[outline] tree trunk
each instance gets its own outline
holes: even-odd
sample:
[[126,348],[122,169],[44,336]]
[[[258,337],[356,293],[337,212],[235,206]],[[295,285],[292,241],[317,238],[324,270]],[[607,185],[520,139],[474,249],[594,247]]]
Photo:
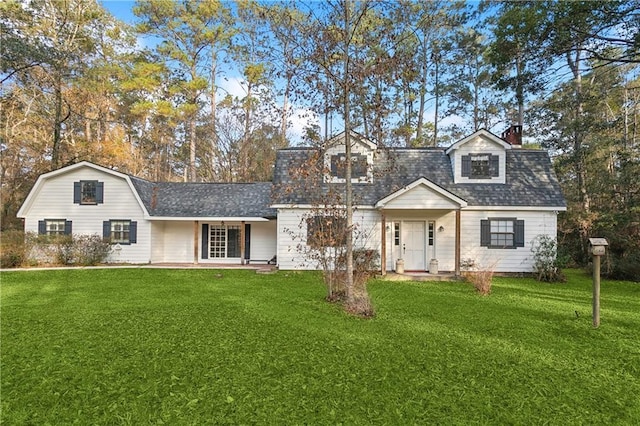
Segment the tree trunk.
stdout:
[[582,89],[582,77],[580,69],[581,57],[581,49],[579,46],[575,52],[575,60],[571,56],[571,52],[567,52],[567,62],[572,71],[574,77],[575,119],[573,133],[574,162],[576,169],[578,188],[583,211],[585,214],[589,214],[591,202],[586,186],[586,168],[584,163],[583,146],[584,135],[582,127],[585,123],[582,123],[584,112],[584,106]]
[[345,151],[346,159],[345,182],[346,235],[346,281],[347,303],[351,306],[355,301],[353,274],[353,217],[352,194],[352,187],[351,178],[352,174],[350,134],[351,130],[350,115],[350,102],[349,59],[350,22],[350,8],[351,4],[350,0],[345,0],[345,29],[344,72],[344,111],[345,133]]
[[211,154],[210,163],[211,171],[211,175],[215,180],[216,174],[216,160],[218,151],[217,132],[217,128],[216,124],[217,118],[217,107],[216,94],[217,90],[216,85],[217,59],[217,55],[215,49],[212,48],[211,77],[211,93],[210,97],[211,111],[211,140],[210,144]]
[[434,88],[435,96],[434,121],[434,128],[433,147],[437,146],[438,134],[438,125],[439,103],[439,52],[434,54],[435,70],[435,84]]
[[195,118],[191,113],[188,120],[189,134],[189,154],[190,152],[189,161],[189,181],[196,182],[197,178],[196,169],[196,125]]
[[58,73],[55,80],[55,99],[54,126],[52,150],[52,169],[58,169],[60,165],[60,150],[62,126],[62,102],[61,78]]
[[516,97],[518,105],[518,109],[517,124],[522,128],[524,121],[524,92],[522,78],[522,72],[523,64],[521,54],[519,48],[516,54]]
[[416,141],[420,147],[422,146],[423,128],[424,115],[426,100],[427,86],[427,53],[426,55],[427,46],[426,35],[425,38],[422,42],[422,47],[421,74],[419,92],[420,92],[419,101],[419,110],[417,119],[416,130]]

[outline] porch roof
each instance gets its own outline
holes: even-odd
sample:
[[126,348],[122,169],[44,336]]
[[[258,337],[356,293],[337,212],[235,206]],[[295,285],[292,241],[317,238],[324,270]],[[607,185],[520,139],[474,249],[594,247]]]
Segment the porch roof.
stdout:
[[195,183],[173,182],[152,182],[136,177],[130,176],[132,182],[148,212],[152,219],[179,220],[205,218],[235,218],[244,220],[250,218],[276,218],[276,210],[271,208],[271,190],[272,184],[268,182],[248,183]]
[[425,178],[420,178],[401,189],[380,200],[376,204],[375,208],[416,209],[450,209],[463,207],[467,207],[467,202]]

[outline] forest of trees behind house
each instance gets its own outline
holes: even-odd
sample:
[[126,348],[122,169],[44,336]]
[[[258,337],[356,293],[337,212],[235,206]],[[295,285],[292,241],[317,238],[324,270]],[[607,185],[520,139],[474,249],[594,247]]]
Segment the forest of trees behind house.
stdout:
[[[95,0],[6,0],[0,4],[0,103],[1,230],[22,228],[16,213],[39,174],[85,160],[154,181],[208,181],[233,182],[270,180],[276,150],[295,144],[314,145],[342,129],[344,86],[349,87],[349,125],[381,146],[446,146],[482,127],[498,133],[515,123],[523,126],[525,143],[550,152],[569,207],[560,217],[559,241],[562,252],[579,266],[588,263],[587,237],[607,237],[610,243],[609,271],[621,277],[640,277],[640,4],[635,1],[520,1],[516,2],[396,1],[348,2],[337,0],[318,2],[237,0],[233,2],[141,0],[134,5],[135,24],[119,21]],[[357,9],[350,24],[359,30],[351,41],[342,40],[336,13],[346,8]],[[242,96],[226,91],[229,80],[241,80]],[[349,78],[341,74],[344,55],[349,55]],[[291,125],[308,120],[301,132]]]

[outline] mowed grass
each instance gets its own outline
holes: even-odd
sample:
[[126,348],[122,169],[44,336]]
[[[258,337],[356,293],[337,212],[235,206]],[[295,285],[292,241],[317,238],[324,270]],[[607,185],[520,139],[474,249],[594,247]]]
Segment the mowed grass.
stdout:
[[338,307],[322,301],[325,293],[318,274],[282,272],[267,276],[238,270],[97,269],[18,272],[4,272],[1,276],[1,396],[3,424],[425,424],[638,424],[640,420],[640,285],[623,282],[602,282],[602,326],[595,330],[591,323],[591,279],[580,272],[570,272],[568,283],[549,285],[526,279],[496,278],[490,297],[477,296],[471,286],[461,283],[372,282],[369,288],[377,314],[372,320],[349,317]]

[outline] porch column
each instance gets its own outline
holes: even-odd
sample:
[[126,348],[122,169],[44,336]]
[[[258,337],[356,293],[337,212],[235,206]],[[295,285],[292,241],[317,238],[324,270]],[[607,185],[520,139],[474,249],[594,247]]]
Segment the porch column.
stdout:
[[198,236],[199,228],[199,221],[194,221],[194,235],[193,254],[193,258],[194,264],[198,264],[199,253],[198,249],[199,235]]
[[461,210],[457,208],[456,213],[455,246],[455,275],[460,277],[460,268],[461,246]]
[[241,261],[241,265],[245,265],[245,221],[241,221],[240,234],[240,241]]
[[384,276],[386,275],[386,218],[383,213],[381,216],[381,251],[380,255],[381,267],[381,275]]

